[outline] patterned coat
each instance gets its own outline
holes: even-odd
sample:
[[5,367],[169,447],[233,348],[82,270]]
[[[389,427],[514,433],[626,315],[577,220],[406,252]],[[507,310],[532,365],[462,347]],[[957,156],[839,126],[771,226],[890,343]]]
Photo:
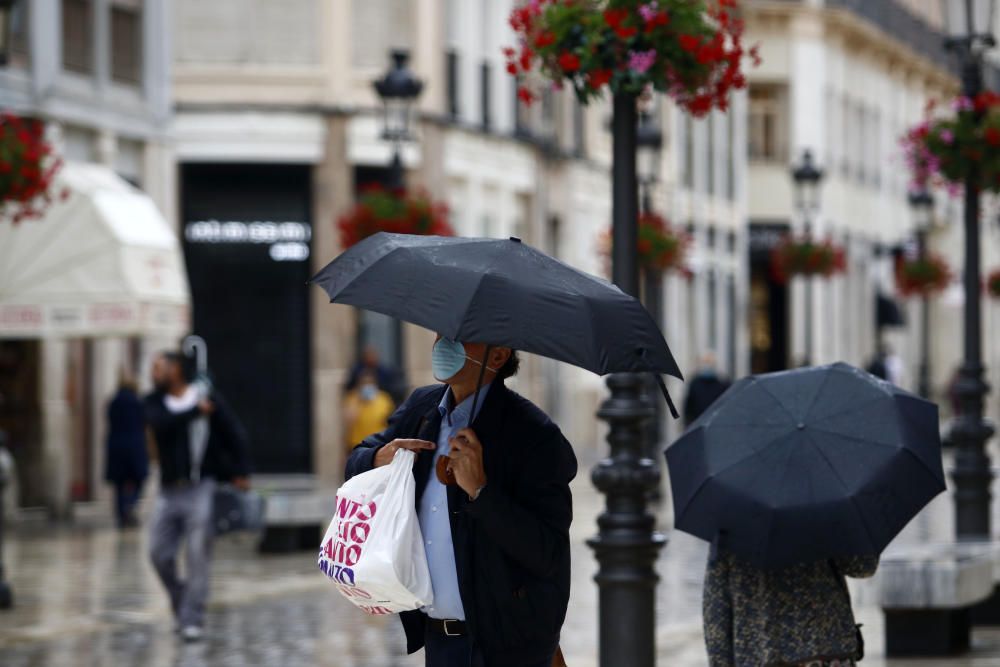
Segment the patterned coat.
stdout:
[[872,576],[877,568],[878,557],[847,558],[796,565],[777,570],[761,570],[721,550],[710,559],[706,570],[703,608],[705,635],[710,665],[714,667],[763,667],[799,665],[816,661],[829,662],[854,658],[858,647],[853,613],[844,575],[860,578]]

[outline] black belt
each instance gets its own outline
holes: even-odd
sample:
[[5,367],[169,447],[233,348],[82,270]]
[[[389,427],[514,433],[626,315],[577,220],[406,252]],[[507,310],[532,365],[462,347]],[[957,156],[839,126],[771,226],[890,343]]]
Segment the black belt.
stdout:
[[464,621],[452,619],[438,619],[427,616],[427,629],[435,633],[451,637],[459,637],[468,635],[466,624]]

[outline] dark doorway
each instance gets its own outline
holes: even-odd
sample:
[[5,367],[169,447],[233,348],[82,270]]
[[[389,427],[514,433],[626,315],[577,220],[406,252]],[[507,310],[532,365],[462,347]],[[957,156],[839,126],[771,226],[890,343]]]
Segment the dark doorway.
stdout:
[[751,372],[755,374],[787,369],[789,352],[788,286],[774,279],[771,267],[771,253],[789,230],[789,225],[782,223],[764,223],[750,225],[750,256],[751,274],[750,297],[750,328]]
[[181,166],[185,254],[192,295],[193,330],[207,341],[209,369],[217,386],[248,430],[254,472],[262,473],[305,473],[311,471],[311,389],[309,293],[311,233],[311,169],[304,165],[220,165],[201,164]]
[[42,490],[52,481],[45,478],[44,471],[42,433],[42,418],[40,401],[41,343],[36,340],[0,340],[0,429],[6,433],[8,447],[14,459],[17,471],[19,497],[16,502],[23,507],[44,505],[46,497]]

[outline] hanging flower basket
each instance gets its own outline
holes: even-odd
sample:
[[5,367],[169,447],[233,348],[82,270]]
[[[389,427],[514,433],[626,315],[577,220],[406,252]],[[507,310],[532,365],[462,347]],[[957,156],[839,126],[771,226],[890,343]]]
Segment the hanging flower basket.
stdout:
[[979,188],[985,191],[1000,192],[1000,94],[985,91],[975,98],[960,97],[951,102],[951,112],[944,115],[934,115],[935,105],[929,105],[926,119],[908,131],[901,141],[906,161],[911,171],[911,179],[914,187],[926,186],[929,182],[943,185],[953,194],[958,194],[973,168],[977,169]]
[[520,77],[519,98],[529,104],[538,96],[529,82],[537,71],[557,86],[570,85],[583,105],[601,94],[605,85],[613,91],[639,95],[650,87],[671,97],[679,106],[696,116],[703,116],[714,108],[726,111],[731,90],[745,87],[747,81],[741,70],[743,57],[750,56],[756,65],[760,62],[756,47],[746,50],[743,44],[744,21],[738,17],[738,0],[530,0],[512,11],[509,22],[518,37],[518,47],[505,49],[508,73]]
[[350,247],[367,237],[380,232],[426,235],[453,236],[454,232],[448,221],[448,209],[445,204],[433,201],[425,192],[392,191],[381,188],[371,188],[363,193],[357,203],[337,221],[341,242],[344,248]]
[[902,296],[929,296],[940,292],[947,288],[952,278],[952,273],[947,263],[941,256],[934,254],[928,254],[926,258],[909,260],[901,259],[896,262],[895,273],[897,289]]
[[[669,221],[658,213],[641,213],[638,222],[638,236],[637,253],[640,269],[666,272],[674,272],[688,279],[694,276],[687,263],[692,240],[690,234],[673,226]],[[612,245],[612,237],[611,230],[605,230],[599,240],[600,252],[610,267]]]
[[788,236],[772,251],[772,272],[776,280],[783,283],[793,276],[816,276],[829,277],[846,269],[846,254],[844,249],[829,240],[818,241],[809,236],[796,237]]
[[54,157],[52,148],[45,138],[45,126],[41,120],[24,118],[5,112],[0,114],[0,222],[10,219],[15,224],[27,219],[39,218],[57,195],[53,191],[53,181],[56,173],[62,165],[62,161]]
[[996,269],[989,274],[986,281],[986,289],[988,294],[995,299],[1000,299],[1000,269]]

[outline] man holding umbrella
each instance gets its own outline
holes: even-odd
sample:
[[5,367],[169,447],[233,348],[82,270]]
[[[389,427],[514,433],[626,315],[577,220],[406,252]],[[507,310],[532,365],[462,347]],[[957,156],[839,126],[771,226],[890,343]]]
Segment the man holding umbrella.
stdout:
[[417,486],[416,502],[434,593],[433,606],[401,614],[410,654],[425,647],[427,667],[503,666],[508,667],[550,667],[558,650],[559,635],[568,604],[570,577],[569,528],[573,514],[569,484],[578,469],[572,448],[556,426],[540,409],[504,386],[504,380],[518,372],[518,354],[509,348],[459,342],[438,336],[432,354],[434,376],[445,384],[417,389],[394,414],[387,429],[364,440],[349,456],[347,478],[389,463],[399,448],[418,452],[414,470]]
[[[565,362],[598,374],[647,372],[655,375],[672,413],[676,414],[660,374],[682,377],[658,325],[637,300],[606,281],[559,262],[516,239],[448,238],[382,233],[361,240],[326,266],[312,280],[326,291],[332,302],[368,309],[439,332],[432,353],[434,376],[445,384],[416,390],[394,414],[386,430],[361,442],[348,460],[347,477],[387,464],[401,447],[419,452],[414,466],[416,500],[434,592],[434,606],[401,614],[411,653],[425,645],[428,666],[529,667],[558,665],[558,639],[568,602],[570,574],[569,535],[572,507],[569,485],[577,470],[572,449],[555,425],[538,408],[506,388],[503,381],[518,370],[516,349]],[[649,469],[637,465],[639,477]]]

